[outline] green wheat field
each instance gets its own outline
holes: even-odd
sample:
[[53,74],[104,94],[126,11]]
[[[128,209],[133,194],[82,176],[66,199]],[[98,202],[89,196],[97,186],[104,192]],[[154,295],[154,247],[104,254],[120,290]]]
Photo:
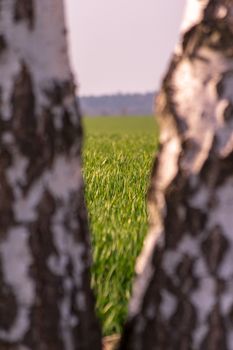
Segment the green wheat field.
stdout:
[[135,117],[84,117],[85,140],[83,157],[84,163],[84,173],[86,198],[92,235],[93,262],[92,275],[92,283],[97,299],[97,312],[102,324],[104,335],[108,335],[120,332],[127,314],[127,304],[130,296],[134,272],[134,266],[136,258],[140,252],[147,229],[147,215],[145,199],[150,175],[153,157],[156,151],[158,134],[154,118],[149,116]]

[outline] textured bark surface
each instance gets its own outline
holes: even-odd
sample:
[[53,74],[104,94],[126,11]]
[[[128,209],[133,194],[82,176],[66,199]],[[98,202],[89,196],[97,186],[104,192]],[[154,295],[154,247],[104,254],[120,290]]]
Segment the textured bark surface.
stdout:
[[232,350],[233,346],[233,45],[233,2],[228,0],[190,0],[182,29],[182,42],[177,47],[158,99],[158,112],[161,132],[159,153],[154,166],[149,194],[149,210],[151,226],[143,251],[138,260],[136,270],[138,275],[136,279],[127,322],[119,349],[138,350],[162,349],[167,350]]
[[80,125],[80,117],[76,101],[73,82],[68,61],[62,0],[0,0],[0,199],[0,350],[12,350],[84,350],[101,349],[101,338],[99,328],[94,313],[94,301],[90,286],[89,268],[91,263],[86,210],[83,195],[83,187],[80,156],[82,133]]

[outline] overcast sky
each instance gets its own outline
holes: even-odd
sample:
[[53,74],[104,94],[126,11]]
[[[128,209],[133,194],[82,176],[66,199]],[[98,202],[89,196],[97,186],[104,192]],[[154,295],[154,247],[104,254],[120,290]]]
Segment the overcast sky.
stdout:
[[184,8],[185,0],[65,0],[66,8],[67,22],[69,33],[71,59],[74,73],[79,86],[79,94],[84,95],[123,92],[141,92],[152,91],[158,88],[167,63],[178,37],[179,28]]

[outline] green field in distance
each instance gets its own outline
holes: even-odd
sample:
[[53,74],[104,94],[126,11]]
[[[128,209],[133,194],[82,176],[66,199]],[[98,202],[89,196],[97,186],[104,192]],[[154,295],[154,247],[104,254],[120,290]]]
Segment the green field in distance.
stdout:
[[106,133],[111,134],[127,134],[132,135],[136,133],[148,133],[152,135],[157,132],[156,127],[155,120],[153,116],[128,116],[130,117],[117,116],[111,117],[107,116],[101,117],[87,117],[83,118],[84,126],[85,131],[86,130],[87,134],[99,133],[100,134]]
[[84,177],[86,185],[85,192],[92,235],[93,262],[92,275],[92,283],[97,299],[97,312],[103,326],[104,335],[120,332],[127,313],[127,304],[130,296],[134,272],[135,261],[141,249],[147,229],[146,195],[152,164],[152,160],[156,151],[158,133],[153,117],[106,117],[84,118],[85,137],[83,158],[84,162]]

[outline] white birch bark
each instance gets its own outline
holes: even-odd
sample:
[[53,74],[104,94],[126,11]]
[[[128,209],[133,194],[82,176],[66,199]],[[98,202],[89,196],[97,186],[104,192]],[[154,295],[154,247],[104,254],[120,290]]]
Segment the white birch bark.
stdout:
[[171,62],[169,70],[164,80],[158,100],[158,114],[161,132],[159,152],[154,166],[148,198],[150,221],[150,230],[142,253],[138,260],[136,270],[137,274],[127,322],[122,339],[120,349],[141,350],[160,349],[173,350],[232,350],[233,346],[233,44],[233,2],[225,0],[189,0],[182,28],[182,37]]
[[62,0],[0,0],[0,199],[0,349],[15,350],[53,350],[101,349],[100,333],[94,313],[94,302],[90,286],[89,268],[90,264],[89,241],[86,212],[83,195],[83,186],[80,157],[82,133],[80,123],[80,117],[74,91],[74,86],[67,55],[63,5]]

